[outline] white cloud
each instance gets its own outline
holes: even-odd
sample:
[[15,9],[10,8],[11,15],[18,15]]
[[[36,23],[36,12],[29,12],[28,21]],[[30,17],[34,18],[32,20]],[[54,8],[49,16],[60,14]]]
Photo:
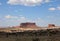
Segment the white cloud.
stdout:
[[28,19],[24,16],[20,16],[17,21],[19,21],[23,22],[27,20]]
[[5,17],[6,19],[15,18],[19,18],[16,16],[6,15]]
[[60,10],[60,6],[56,6],[58,7],[49,7],[51,8],[47,9],[51,11]]
[[53,7],[52,7],[47,10],[49,10],[53,11],[57,9]]
[[42,4],[44,2],[49,2],[51,0],[8,0],[8,2],[6,3],[13,5],[19,5],[30,6],[34,6]]
[[[17,22],[15,21],[20,22],[35,22],[36,23],[43,22],[45,21],[40,18],[38,18],[34,20],[29,19],[24,16],[18,16],[6,15],[5,17],[7,21],[10,21]],[[7,20],[8,19],[10,20]]]
[[22,22],[23,22],[27,20],[27,18],[23,16],[17,16],[8,15],[4,16],[5,20],[10,21],[17,22],[15,21]]
[[8,19],[12,17],[10,15],[6,15],[6,16],[4,17]]

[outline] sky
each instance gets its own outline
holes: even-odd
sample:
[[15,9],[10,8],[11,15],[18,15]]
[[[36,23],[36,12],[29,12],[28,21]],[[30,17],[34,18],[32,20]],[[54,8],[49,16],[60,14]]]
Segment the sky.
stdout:
[[37,24],[35,25],[42,26],[47,26],[49,24],[54,24],[58,26],[60,26],[60,0],[0,0],[0,26],[5,26],[3,27],[8,26],[16,26],[20,25],[20,23],[30,22],[34,22]]

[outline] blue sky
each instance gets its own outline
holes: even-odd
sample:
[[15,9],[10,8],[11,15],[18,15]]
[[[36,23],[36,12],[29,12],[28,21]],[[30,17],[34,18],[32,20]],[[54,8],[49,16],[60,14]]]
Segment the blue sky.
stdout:
[[34,22],[39,26],[47,26],[49,24],[57,24],[55,25],[60,26],[60,0],[0,0],[0,26],[16,26],[21,24],[19,23],[26,22]]

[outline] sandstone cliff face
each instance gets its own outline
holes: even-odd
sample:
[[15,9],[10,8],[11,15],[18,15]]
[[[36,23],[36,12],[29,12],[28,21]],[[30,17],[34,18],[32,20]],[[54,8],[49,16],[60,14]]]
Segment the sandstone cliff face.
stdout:
[[55,24],[48,24],[49,29],[50,28],[55,27]]
[[20,25],[21,27],[25,27],[30,28],[28,27],[33,28],[37,27],[35,23],[31,23],[27,22],[28,23],[21,23]]

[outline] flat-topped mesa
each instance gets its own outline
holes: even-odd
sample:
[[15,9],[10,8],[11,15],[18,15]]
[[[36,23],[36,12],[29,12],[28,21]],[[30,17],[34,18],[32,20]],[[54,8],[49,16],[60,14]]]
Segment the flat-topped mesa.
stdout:
[[55,24],[48,24],[48,28],[51,28],[56,27]]
[[26,23],[22,23],[21,22],[20,27],[24,27],[33,28],[37,27],[35,23],[27,22]]

